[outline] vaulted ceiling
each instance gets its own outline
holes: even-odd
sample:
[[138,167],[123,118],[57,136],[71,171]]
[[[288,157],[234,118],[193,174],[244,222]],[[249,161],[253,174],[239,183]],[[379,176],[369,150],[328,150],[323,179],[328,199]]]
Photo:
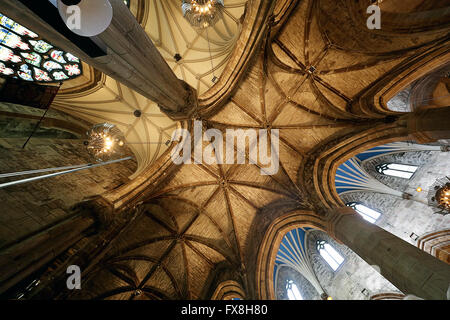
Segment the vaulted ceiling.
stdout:
[[[244,11],[246,0],[226,0],[222,18],[213,28],[196,30],[184,19],[181,9],[181,2],[177,0],[166,1],[160,0],[143,1],[131,0],[131,9],[154,43],[178,77],[184,80],[201,94],[205,92],[214,84],[213,77],[219,78],[229,59],[239,34],[241,26],[240,19]],[[53,103],[53,107],[95,124],[107,122],[115,124],[123,133],[130,148],[136,156],[138,167],[132,178],[154,162],[167,150],[173,132],[178,125],[159,110],[156,104],[108,76],[98,74],[91,68],[84,64],[84,74],[80,78],[64,83],[62,90]],[[140,118],[133,115],[136,110],[141,112]],[[174,56],[178,53],[182,59],[177,62]]]
[[[145,168],[150,165],[167,150],[173,131],[177,128],[177,124],[160,111],[156,104],[108,76],[100,75],[99,79],[93,83],[93,87],[79,91],[67,87],[63,88],[62,94],[58,94],[53,103],[52,107],[87,121],[92,124],[107,123],[115,124],[123,133],[129,147],[133,152],[138,163],[138,169],[132,177],[137,175]],[[140,117],[135,117],[135,111],[140,111]]]
[[[232,0],[224,1],[224,7],[222,17],[212,28],[194,29],[183,16],[181,8],[181,1],[175,0],[151,0],[141,2],[145,12],[141,23],[155,45],[178,77],[186,82],[197,90],[198,94],[202,94],[215,84],[212,80],[214,76],[219,77],[229,59],[240,32],[241,26],[240,19],[244,12],[246,0]],[[177,53],[181,56],[179,62],[174,58]]]
[[[142,213],[128,230],[115,240],[109,253],[92,273],[83,295],[89,292],[90,298],[121,299],[207,298],[218,266],[223,265],[238,272],[244,285],[251,282],[247,273],[256,263],[254,256],[259,247],[253,243],[258,231],[257,220],[297,209],[310,209],[316,205],[311,203],[312,181],[312,169],[305,165],[325,142],[370,128],[376,121],[394,113],[385,106],[369,109],[361,107],[363,98],[372,99],[378,91],[389,85],[406,70],[413,71],[420,68],[422,57],[440,50],[448,53],[448,29],[436,24],[436,17],[441,18],[446,15],[434,15],[418,24],[412,20],[411,33],[403,32],[407,25],[403,22],[396,26],[395,15],[383,21],[388,29],[374,32],[367,29],[365,10],[371,1],[301,0],[297,1],[279,0],[275,9],[277,23],[272,25],[260,51],[231,99],[212,116],[200,117],[204,127],[224,130],[229,128],[280,129],[280,169],[276,175],[263,176],[259,173],[263,164],[231,165],[182,165],[146,199]],[[167,10],[173,5],[171,1],[158,10]],[[189,72],[189,67],[179,65],[179,71]],[[173,47],[167,51],[172,55],[176,51]]]

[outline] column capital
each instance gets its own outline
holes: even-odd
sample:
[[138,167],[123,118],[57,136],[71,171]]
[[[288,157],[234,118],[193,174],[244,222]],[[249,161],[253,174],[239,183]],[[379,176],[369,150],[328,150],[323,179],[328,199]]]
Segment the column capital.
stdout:
[[115,213],[114,205],[106,199],[101,196],[97,196],[87,200],[74,205],[72,208],[72,210],[79,212],[81,216],[92,218],[95,222],[95,226],[97,230],[101,230],[109,227],[112,223],[114,219],[114,211]]
[[408,114],[402,117],[406,122],[406,126],[409,134],[415,138],[418,143],[427,143],[434,142],[440,139],[450,139],[450,107],[443,107],[427,106]]
[[185,100],[184,105],[180,106],[176,111],[169,109],[160,104],[158,105],[161,111],[173,120],[176,121],[181,121],[191,119],[193,115],[197,113],[198,108],[198,104],[197,91],[184,81],[183,80],[179,80],[186,92]]
[[332,208],[326,211],[325,220],[325,224],[327,232],[334,239],[339,243],[342,243],[338,238],[335,233],[336,227],[338,224],[344,217],[357,214],[355,210],[353,208],[349,207],[341,207],[337,208]]

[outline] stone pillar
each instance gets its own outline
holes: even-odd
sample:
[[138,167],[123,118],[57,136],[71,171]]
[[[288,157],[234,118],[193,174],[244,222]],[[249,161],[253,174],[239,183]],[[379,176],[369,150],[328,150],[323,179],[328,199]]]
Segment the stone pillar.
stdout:
[[[111,24],[103,33],[95,37],[95,42],[100,43],[106,54],[98,57],[92,57],[83,51],[74,43],[68,40],[61,32],[71,32],[67,30],[55,30],[48,21],[44,21],[28,7],[36,5],[36,1],[1,0],[0,5],[0,12],[29,28],[57,46],[78,56],[85,62],[158,104],[168,115],[177,120],[189,117],[196,107],[197,103],[196,91],[183,81],[178,79],[154,45],[145,31],[139,24],[128,8],[124,4],[122,0],[110,0],[114,14]],[[44,5],[49,6],[49,10],[57,10],[47,1]],[[54,19],[60,19],[58,14]]]
[[99,229],[99,226],[107,225],[108,207],[97,200],[92,200],[86,202],[74,209],[74,213],[70,217],[35,234],[0,251],[0,295],[18,283],[42,268],[84,237]]
[[441,139],[450,139],[450,107],[439,107],[427,106],[429,107],[424,107],[414,112],[404,116],[403,119],[406,120],[406,124],[408,129],[408,133],[412,135],[420,143],[425,143],[434,142]]
[[377,226],[366,221],[350,207],[332,209],[329,213],[328,220],[328,231],[331,236],[351,249],[369,264],[378,266],[382,275],[405,294],[412,294],[424,299],[441,300],[447,299],[447,294],[450,284],[450,266],[390,233]]

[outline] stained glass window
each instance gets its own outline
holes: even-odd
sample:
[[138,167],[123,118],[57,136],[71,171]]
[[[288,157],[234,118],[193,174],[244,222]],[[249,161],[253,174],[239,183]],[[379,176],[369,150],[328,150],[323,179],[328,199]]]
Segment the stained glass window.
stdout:
[[0,13],[0,76],[18,77],[26,81],[49,82],[53,82],[71,79],[79,76],[82,72],[81,60],[73,55],[55,47],[51,44],[43,39],[37,34]]

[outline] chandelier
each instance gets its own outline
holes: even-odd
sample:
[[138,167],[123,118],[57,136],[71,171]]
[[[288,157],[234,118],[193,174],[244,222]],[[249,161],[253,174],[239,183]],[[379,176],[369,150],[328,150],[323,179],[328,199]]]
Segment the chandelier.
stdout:
[[428,204],[433,208],[434,212],[440,214],[445,215],[450,213],[450,177],[444,177],[446,178],[437,179],[435,183],[430,187],[428,194]]
[[186,18],[193,27],[202,28],[206,28],[212,26],[214,26],[222,15],[222,11],[224,7],[224,3],[223,0],[183,0],[182,5],[182,9],[184,17]]
[[105,161],[110,160],[113,155],[120,154],[123,148],[124,144],[124,138],[121,132],[115,125],[107,123],[101,123],[93,126],[87,134],[88,140],[84,142],[86,146],[88,152],[96,161],[101,162]]

